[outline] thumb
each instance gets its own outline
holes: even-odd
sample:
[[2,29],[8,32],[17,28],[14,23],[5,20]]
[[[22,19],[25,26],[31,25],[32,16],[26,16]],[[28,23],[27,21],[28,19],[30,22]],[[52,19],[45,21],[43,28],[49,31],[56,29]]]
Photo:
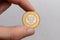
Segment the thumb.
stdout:
[[29,28],[23,27],[18,26],[18,27],[13,28],[13,30],[11,32],[11,38],[16,40],[21,39],[23,38],[31,35],[34,34],[35,31],[34,30]]

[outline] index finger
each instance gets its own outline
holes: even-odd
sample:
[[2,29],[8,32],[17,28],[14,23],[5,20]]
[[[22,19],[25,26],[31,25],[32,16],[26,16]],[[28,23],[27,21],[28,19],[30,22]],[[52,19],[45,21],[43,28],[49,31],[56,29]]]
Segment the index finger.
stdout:
[[17,4],[26,11],[34,11],[34,8],[33,7],[28,0],[8,0],[8,2],[11,2]]

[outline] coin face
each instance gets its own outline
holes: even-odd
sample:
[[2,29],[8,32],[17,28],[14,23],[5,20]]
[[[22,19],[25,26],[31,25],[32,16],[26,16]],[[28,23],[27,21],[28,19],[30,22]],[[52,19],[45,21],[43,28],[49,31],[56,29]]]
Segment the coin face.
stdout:
[[38,14],[37,13],[33,11],[28,11],[30,12],[26,12],[23,16],[22,20],[24,25],[27,27],[31,28],[35,28],[37,25],[38,27],[38,25],[40,22],[40,18]]
[[34,25],[32,24],[36,23],[36,16],[35,16],[31,14],[26,17],[26,22],[31,25]]

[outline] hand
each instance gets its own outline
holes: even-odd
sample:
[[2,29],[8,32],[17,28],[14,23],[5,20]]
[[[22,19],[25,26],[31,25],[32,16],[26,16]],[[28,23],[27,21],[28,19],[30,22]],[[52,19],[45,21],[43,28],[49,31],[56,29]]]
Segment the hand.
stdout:
[[[34,34],[35,30],[34,32],[34,29],[27,28],[24,26],[0,26],[0,40],[21,40],[21,39],[31,35]],[[28,0],[6,0],[4,1],[0,0],[0,13],[1,15],[3,11],[4,12],[7,8],[9,8],[12,3],[17,4],[18,5],[26,11],[29,11],[34,10],[30,3],[29,4]]]
[[26,11],[34,11],[34,9],[31,4],[30,4],[28,0],[6,0],[4,1],[0,0],[0,14],[6,10],[6,9],[10,7],[12,3],[15,4],[17,4],[18,5]]

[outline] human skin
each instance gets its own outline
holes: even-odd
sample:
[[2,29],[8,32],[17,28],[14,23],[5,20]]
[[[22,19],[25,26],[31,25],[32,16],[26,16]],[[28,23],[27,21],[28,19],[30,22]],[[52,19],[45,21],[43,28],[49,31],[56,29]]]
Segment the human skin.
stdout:
[[[0,26],[0,40],[20,40],[31,35],[35,33],[35,30],[30,28],[28,28],[24,26],[16,25],[18,26]],[[28,0],[0,0],[0,14],[1,14],[10,7],[12,3],[15,4],[19,5],[20,7],[26,11],[34,11],[34,9],[31,4],[30,4]]]

